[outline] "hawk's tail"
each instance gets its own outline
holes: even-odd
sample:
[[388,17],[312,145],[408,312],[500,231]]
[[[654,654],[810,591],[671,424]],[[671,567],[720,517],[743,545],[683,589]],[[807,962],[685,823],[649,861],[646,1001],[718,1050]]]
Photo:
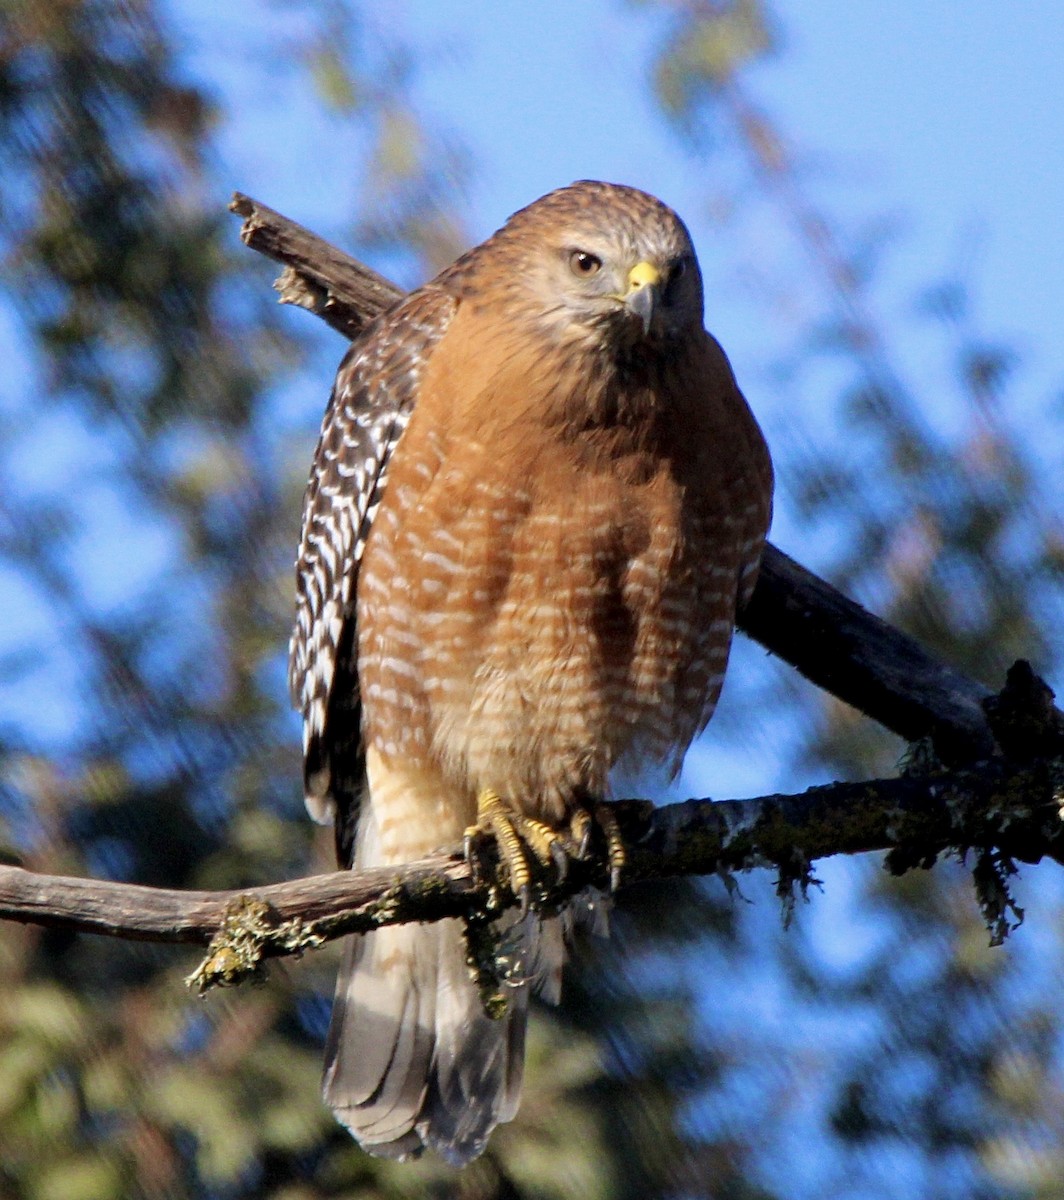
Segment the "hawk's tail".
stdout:
[[523,986],[510,992],[507,1014],[495,1021],[486,1016],[468,970],[460,922],[448,920],[425,926],[395,926],[349,939],[339,977],[326,1051],[323,1095],[336,1114],[367,1152],[397,1159],[417,1154],[428,1145],[454,1165],[462,1165],[481,1153],[494,1126],[513,1118],[519,1102],[529,987]]

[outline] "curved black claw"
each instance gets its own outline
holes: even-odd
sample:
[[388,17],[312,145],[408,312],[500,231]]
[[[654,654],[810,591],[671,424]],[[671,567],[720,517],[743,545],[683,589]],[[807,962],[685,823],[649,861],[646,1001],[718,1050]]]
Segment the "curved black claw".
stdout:
[[568,874],[570,855],[562,840],[558,838],[550,843],[549,851],[555,870],[558,885],[564,883]]

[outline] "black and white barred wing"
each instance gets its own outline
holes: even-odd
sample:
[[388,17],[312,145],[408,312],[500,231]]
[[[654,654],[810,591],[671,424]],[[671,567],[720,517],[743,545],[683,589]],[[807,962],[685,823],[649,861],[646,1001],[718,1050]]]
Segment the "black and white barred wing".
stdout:
[[307,808],[316,820],[347,825],[356,808],[362,770],[355,619],[356,580],[363,549],[386,483],[389,460],[414,408],[426,361],[448,326],[457,304],[451,295],[430,286],[416,292],[373,322],[351,347],[340,366],[321,431],[304,500],[301,544],[296,564],[296,618],[290,645],[289,682],[293,705],[303,713],[304,782]]

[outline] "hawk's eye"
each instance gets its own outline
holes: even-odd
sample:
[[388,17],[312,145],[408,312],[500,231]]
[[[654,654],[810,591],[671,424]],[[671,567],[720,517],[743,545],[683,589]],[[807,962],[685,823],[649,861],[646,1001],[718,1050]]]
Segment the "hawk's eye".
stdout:
[[569,256],[569,265],[574,275],[588,277],[597,273],[602,265],[601,259],[591,253],[580,250],[572,250]]

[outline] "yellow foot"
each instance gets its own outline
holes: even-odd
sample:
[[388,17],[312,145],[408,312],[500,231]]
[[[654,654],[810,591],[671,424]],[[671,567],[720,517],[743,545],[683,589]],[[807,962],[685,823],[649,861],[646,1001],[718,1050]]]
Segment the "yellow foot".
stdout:
[[606,843],[606,862],[609,868],[610,890],[615,892],[619,886],[621,874],[627,860],[627,853],[617,820],[610,805],[604,802],[596,802],[589,808],[579,808],[574,812],[570,826],[571,838],[579,858],[586,858],[590,848],[593,831],[596,824],[601,831]]
[[532,870],[529,851],[545,866],[554,865],[560,879],[564,878],[568,860],[563,837],[547,824],[516,812],[492,789],[484,789],[477,798],[477,823],[465,831],[466,858],[475,866],[473,848],[479,839],[489,836],[493,838],[508,872],[511,888],[520,903],[522,917],[527,913],[531,898]]

